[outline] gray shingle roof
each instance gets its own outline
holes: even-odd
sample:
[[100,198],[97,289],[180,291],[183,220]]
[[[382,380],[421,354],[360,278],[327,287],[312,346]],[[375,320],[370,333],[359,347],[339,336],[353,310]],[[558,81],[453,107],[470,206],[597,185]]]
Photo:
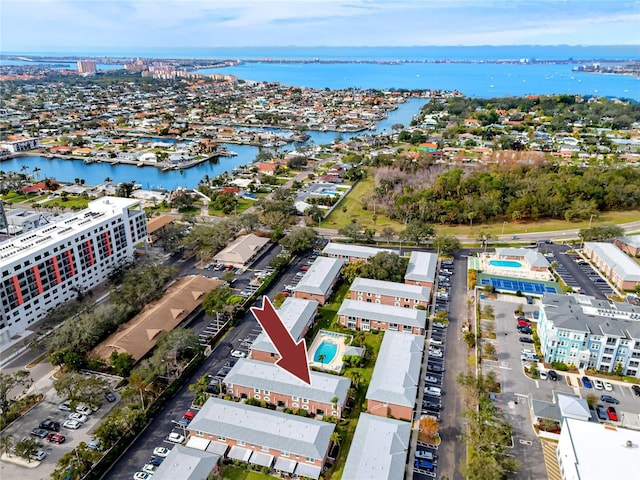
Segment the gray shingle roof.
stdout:
[[406,406],[415,406],[416,396],[420,378],[420,373],[425,336],[399,332],[387,331],[384,336],[374,369],[366,398],[392,404]]
[[398,250],[388,249],[384,249],[358,245],[329,242],[323,250],[323,254],[330,256],[336,256],[338,255],[347,257],[370,258],[381,252],[398,253]]
[[345,262],[341,259],[323,257],[318,257],[313,263],[294,289],[295,292],[303,292],[320,295],[327,295],[332,287],[334,281],[339,274]]
[[153,475],[154,480],[174,480],[178,478],[182,480],[200,480],[208,478],[208,476],[215,467],[221,456],[192,448],[176,445],[171,449],[169,454]]
[[640,266],[635,261],[616,246],[610,243],[590,242],[585,242],[584,246],[591,250],[619,276],[623,281],[640,282]]
[[345,377],[312,371],[310,372],[311,386],[305,383],[284,370],[275,364],[257,361],[250,359],[240,359],[226,376],[224,382],[228,385],[238,385],[313,400],[329,404],[334,396],[338,397],[338,404],[343,406],[351,381]]
[[196,415],[188,428],[193,436],[197,432],[202,432],[227,438],[243,441],[249,444],[267,447],[282,451],[286,451],[305,458],[322,459],[328,449],[331,435],[335,429],[336,425],[331,423],[305,418],[299,416],[211,397]]
[[411,254],[405,275],[406,280],[429,282],[433,283],[435,279],[437,264],[437,254],[426,252],[413,251]]
[[397,323],[401,325],[406,325],[414,327],[425,328],[426,324],[426,311],[412,308],[406,308],[347,299],[345,299],[341,305],[337,315],[343,315],[383,322]]
[[626,236],[616,239],[624,244],[637,248],[640,248],[640,235],[634,235],[630,236]]
[[[300,299],[292,297],[288,297],[277,311],[283,323],[296,342],[301,339],[301,334],[304,330],[314,319],[319,302],[312,300]],[[274,353],[278,353],[268,336],[262,331],[256,338],[251,347],[252,349]]]
[[343,471],[342,478],[347,479],[370,480],[404,480],[407,451],[409,447],[411,424],[407,422],[361,413],[357,425]]
[[406,299],[425,301],[429,300],[430,289],[426,287],[422,287],[417,285],[413,285],[358,277],[354,279],[350,288],[351,291],[361,292],[388,296]]

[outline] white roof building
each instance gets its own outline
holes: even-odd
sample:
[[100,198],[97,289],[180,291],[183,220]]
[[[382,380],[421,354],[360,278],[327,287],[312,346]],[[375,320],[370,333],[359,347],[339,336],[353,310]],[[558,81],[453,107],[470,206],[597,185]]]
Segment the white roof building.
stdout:
[[374,295],[379,295],[428,302],[431,290],[427,287],[387,281],[357,277],[352,283],[350,289],[352,291],[367,293]]
[[412,308],[406,308],[349,299],[345,299],[339,308],[338,315],[343,315],[347,317],[363,318],[375,321],[382,322],[396,323],[400,325],[404,325],[424,329],[426,326],[426,311]]
[[186,480],[200,480],[208,478],[210,473],[214,470],[221,456],[198,449],[185,447],[186,446],[177,445],[172,448],[167,456],[157,469],[153,475],[153,480],[173,480],[177,479]]
[[398,254],[398,250],[376,248],[372,247],[358,245],[329,242],[324,248],[322,253],[327,256],[337,258],[342,258],[349,262],[353,260],[366,260],[376,255],[381,252],[385,252]]
[[399,405],[411,407],[415,406],[418,386],[420,382],[420,375],[425,337],[421,335],[416,335],[400,332],[386,331],[384,335],[366,396],[366,400],[373,400],[389,404]]
[[412,251],[404,278],[410,281],[434,283],[437,266],[437,254],[426,252]]
[[338,258],[318,257],[313,263],[294,289],[294,292],[303,292],[311,294],[327,296],[330,292],[344,264],[343,260]]
[[557,458],[563,480],[591,480],[640,478],[640,431],[627,429],[607,424],[577,420],[572,418],[565,418],[562,425],[559,442],[556,451]]
[[386,418],[361,412],[346,461],[342,476],[345,479],[372,480],[403,480],[405,475],[406,460],[410,442],[411,426],[409,422]]
[[585,242],[584,247],[589,249],[600,259],[609,266],[614,275],[625,282],[640,282],[640,265],[627,255],[619,248],[613,244],[601,242]]

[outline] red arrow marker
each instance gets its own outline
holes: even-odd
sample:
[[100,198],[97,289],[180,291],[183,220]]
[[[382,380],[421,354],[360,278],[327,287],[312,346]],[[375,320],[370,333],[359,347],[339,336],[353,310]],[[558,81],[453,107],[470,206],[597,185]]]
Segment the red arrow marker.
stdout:
[[290,332],[286,328],[272,304],[267,296],[263,296],[263,301],[262,308],[254,307],[249,308],[257,320],[274,345],[281,357],[275,364],[279,366],[304,382],[311,385],[309,366],[306,349],[306,341],[303,339],[296,343]]

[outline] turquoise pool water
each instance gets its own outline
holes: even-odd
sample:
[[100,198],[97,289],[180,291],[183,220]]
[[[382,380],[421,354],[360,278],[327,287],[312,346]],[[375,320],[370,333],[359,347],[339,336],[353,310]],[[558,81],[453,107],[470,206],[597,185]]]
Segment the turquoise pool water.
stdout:
[[517,261],[505,260],[489,260],[489,264],[492,266],[498,267],[515,268],[522,268],[522,263]]
[[[338,347],[336,343],[324,340],[318,347],[314,355],[314,360],[315,362],[327,364],[332,362],[336,354]],[[321,360],[319,355],[324,355],[324,358]]]

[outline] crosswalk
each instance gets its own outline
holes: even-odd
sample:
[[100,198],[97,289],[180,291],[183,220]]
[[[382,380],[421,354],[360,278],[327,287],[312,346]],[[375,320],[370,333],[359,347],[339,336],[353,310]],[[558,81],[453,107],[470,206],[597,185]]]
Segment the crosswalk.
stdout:
[[541,443],[543,452],[543,456],[546,468],[548,480],[562,480],[562,477],[560,473],[559,466],[557,460],[555,451],[558,443],[542,439],[541,438]]

